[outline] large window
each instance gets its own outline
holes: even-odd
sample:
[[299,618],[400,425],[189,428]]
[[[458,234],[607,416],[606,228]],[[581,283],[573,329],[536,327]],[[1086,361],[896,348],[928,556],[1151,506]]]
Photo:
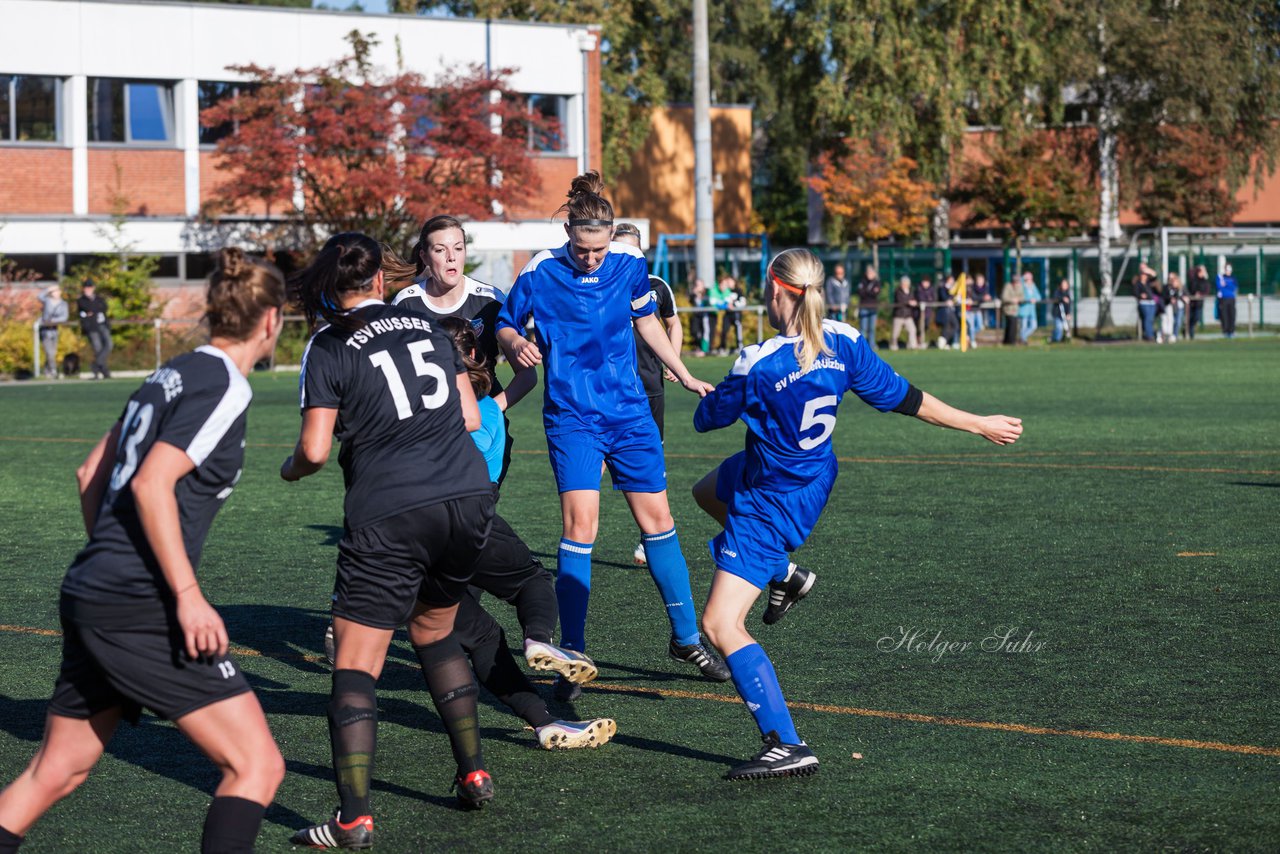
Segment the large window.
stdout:
[[538,125],[529,124],[528,147],[530,151],[561,153],[568,151],[567,129],[568,109],[568,97],[563,95],[531,94],[526,97],[526,109],[531,118],[539,120]]
[[173,85],[169,82],[129,80],[106,78],[90,78],[88,82],[89,140],[93,142],[111,142],[131,144],[170,144],[174,142],[174,108]]
[[59,113],[60,79],[55,77],[0,74],[0,142],[57,142],[59,138]]
[[[242,94],[250,92],[255,84],[240,82],[202,81],[198,85],[198,107],[201,112],[225,100],[238,98]],[[211,127],[200,126],[199,141],[201,145],[213,145],[225,137],[235,134],[239,130],[236,122],[224,122]]]

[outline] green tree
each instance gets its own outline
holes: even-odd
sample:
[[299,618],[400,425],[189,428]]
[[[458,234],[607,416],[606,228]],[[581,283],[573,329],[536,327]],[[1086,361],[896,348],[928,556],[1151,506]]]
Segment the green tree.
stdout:
[[1110,241],[1118,234],[1117,211],[1123,199],[1134,199],[1142,170],[1158,159],[1160,149],[1169,143],[1160,129],[1167,126],[1193,126],[1226,143],[1223,180],[1232,193],[1251,177],[1257,182],[1274,170],[1280,145],[1280,128],[1274,123],[1280,104],[1280,5],[1262,0],[1223,3],[1209,0],[1061,0],[1062,20],[1052,43],[1054,54],[1046,89],[1073,91],[1096,128],[1096,136],[1081,139],[1100,183],[1099,246],[1101,276],[1099,325],[1110,324],[1110,304],[1114,292],[1110,267]]

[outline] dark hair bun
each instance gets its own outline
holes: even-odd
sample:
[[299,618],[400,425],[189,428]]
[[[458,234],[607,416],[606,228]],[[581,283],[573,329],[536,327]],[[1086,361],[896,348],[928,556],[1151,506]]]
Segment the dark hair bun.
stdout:
[[602,195],[605,189],[604,183],[599,173],[593,170],[573,178],[567,197],[571,200],[578,196],[587,194]]

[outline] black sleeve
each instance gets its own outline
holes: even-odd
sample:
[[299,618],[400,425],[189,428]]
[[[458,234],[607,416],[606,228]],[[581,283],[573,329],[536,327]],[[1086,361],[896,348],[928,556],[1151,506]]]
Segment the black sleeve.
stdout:
[[917,415],[921,406],[923,397],[923,393],[913,385],[908,384],[907,392],[902,401],[892,411],[909,416],[913,416]]
[[329,348],[329,337],[321,337],[322,333],[314,338],[304,354],[302,362],[301,385],[302,389],[301,408],[305,409],[310,407],[340,409],[343,396],[342,368],[336,353]]

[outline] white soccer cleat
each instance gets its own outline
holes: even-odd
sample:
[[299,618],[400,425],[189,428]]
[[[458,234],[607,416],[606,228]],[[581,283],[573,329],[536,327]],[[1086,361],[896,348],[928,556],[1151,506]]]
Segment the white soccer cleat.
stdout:
[[588,721],[571,721],[559,720],[535,729],[541,747],[548,750],[556,749],[595,748],[608,742],[616,732],[616,722],[611,719],[604,718]]
[[581,685],[592,681],[598,676],[598,669],[591,659],[584,654],[547,643],[526,638],[524,650],[526,660],[532,669],[556,671],[567,681]]

